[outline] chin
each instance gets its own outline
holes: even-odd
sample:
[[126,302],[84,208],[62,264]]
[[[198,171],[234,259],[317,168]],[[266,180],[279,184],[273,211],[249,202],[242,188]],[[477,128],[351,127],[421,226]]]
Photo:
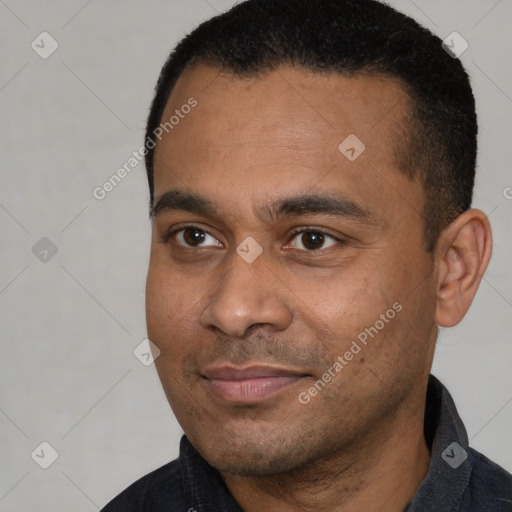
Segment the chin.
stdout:
[[272,439],[268,435],[259,440],[256,435],[246,439],[237,438],[226,436],[226,441],[222,442],[219,438],[212,442],[212,438],[203,438],[198,442],[190,440],[205,460],[223,474],[248,477],[259,477],[275,475],[285,473],[299,469],[315,458],[315,454],[309,453],[312,447],[306,447],[300,439],[295,439],[289,435],[284,439],[277,436]]
[[284,457],[276,457],[262,456],[254,457],[253,453],[242,452],[236,455],[238,457],[226,459],[225,455],[220,457],[208,460],[210,464],[223,474],[244,477],[263,477],[276,475],[289,472],[299,468],[294,460],[291,460],[289,454],[284,455]]

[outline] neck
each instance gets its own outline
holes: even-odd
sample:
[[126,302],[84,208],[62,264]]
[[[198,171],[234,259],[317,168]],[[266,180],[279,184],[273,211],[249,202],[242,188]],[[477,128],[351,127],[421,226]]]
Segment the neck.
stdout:
[[428,470],[430,455],[423,433],[425,401],[416,397],[414,408],[411,402],[402,404],[400,412],[380,425],[348,450],[332,454],[328,460],[324,459],[312,462],[306,467],[284,474],[261,477],[245,477],[230,475],[222,475],[234,498],[245,512],[294,512],[298,510],[306,512],[345,512],[362,509],[368,512],[401,512],[412,499]]

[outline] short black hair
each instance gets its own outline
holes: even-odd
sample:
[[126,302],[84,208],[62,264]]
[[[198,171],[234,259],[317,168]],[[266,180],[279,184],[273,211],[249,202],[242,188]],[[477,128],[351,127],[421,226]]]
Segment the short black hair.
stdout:
[[[477,146],[477,121],[474,98],[468,76],[459,60],[444,50],[441,39],[409,17],[376,0],[247,0],[199,25],[176,46],[163,67],[157,83],[146,127],[146,142],[151,139],[159,124],[173,88],[184,69],[194,64],[205,64],[240,76],[255,77],[285,64],[304,70],[352,75],[362,72],[393,77],[399,80],[411,100],[407,121],[400,129],[405,136],[396,141],[395,155],[399,169],[411,179],[419,177],[425,190],[426,204],[424,211],[426,248],[429,252],[434,249],[440,232],[471,205],[475,173]],[[154,149],[148,149],[145,159],[150,191],[150,207],[154,201]]]

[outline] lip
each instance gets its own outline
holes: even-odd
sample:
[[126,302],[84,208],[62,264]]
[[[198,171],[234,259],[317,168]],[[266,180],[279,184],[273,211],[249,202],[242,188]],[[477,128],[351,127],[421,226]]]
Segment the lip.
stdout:
[[303,372],[281,367],[259,365],[242,368],[227,366],[212,367],[206,370],[201,374],[209,391],[222,400],[231,403],[245,404],[261,402],[296,383],[306,376]]

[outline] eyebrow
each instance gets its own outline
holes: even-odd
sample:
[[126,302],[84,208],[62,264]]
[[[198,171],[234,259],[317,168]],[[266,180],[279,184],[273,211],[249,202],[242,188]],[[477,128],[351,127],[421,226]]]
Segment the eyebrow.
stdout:
[[[260,216],[269,220],[276,221],[282,218],[320,214],[333,217],[340,217],[367,223],[371,223],[372,215],[369,211],[352,201],[337,194],[303,194],[280,199],[274,203],[263,208]],[[218,215],[219,209],[214,202],[201,195],[186,193],[179,190],[170,190],[161,195],[150,210],[150,216],[155,217],[164,213],[183,211],[209,217],[214,217]]]
[[150,209],[150,216],[153,217],[157,216],[163,213],[169,213],[177,211],[186,211],[188,212],[206,216],[215,216],[218,210],[214,202],[202,196],[195,194],[184,193],[178,190],[171,190],[166,192],[156,200],[154,205]]

